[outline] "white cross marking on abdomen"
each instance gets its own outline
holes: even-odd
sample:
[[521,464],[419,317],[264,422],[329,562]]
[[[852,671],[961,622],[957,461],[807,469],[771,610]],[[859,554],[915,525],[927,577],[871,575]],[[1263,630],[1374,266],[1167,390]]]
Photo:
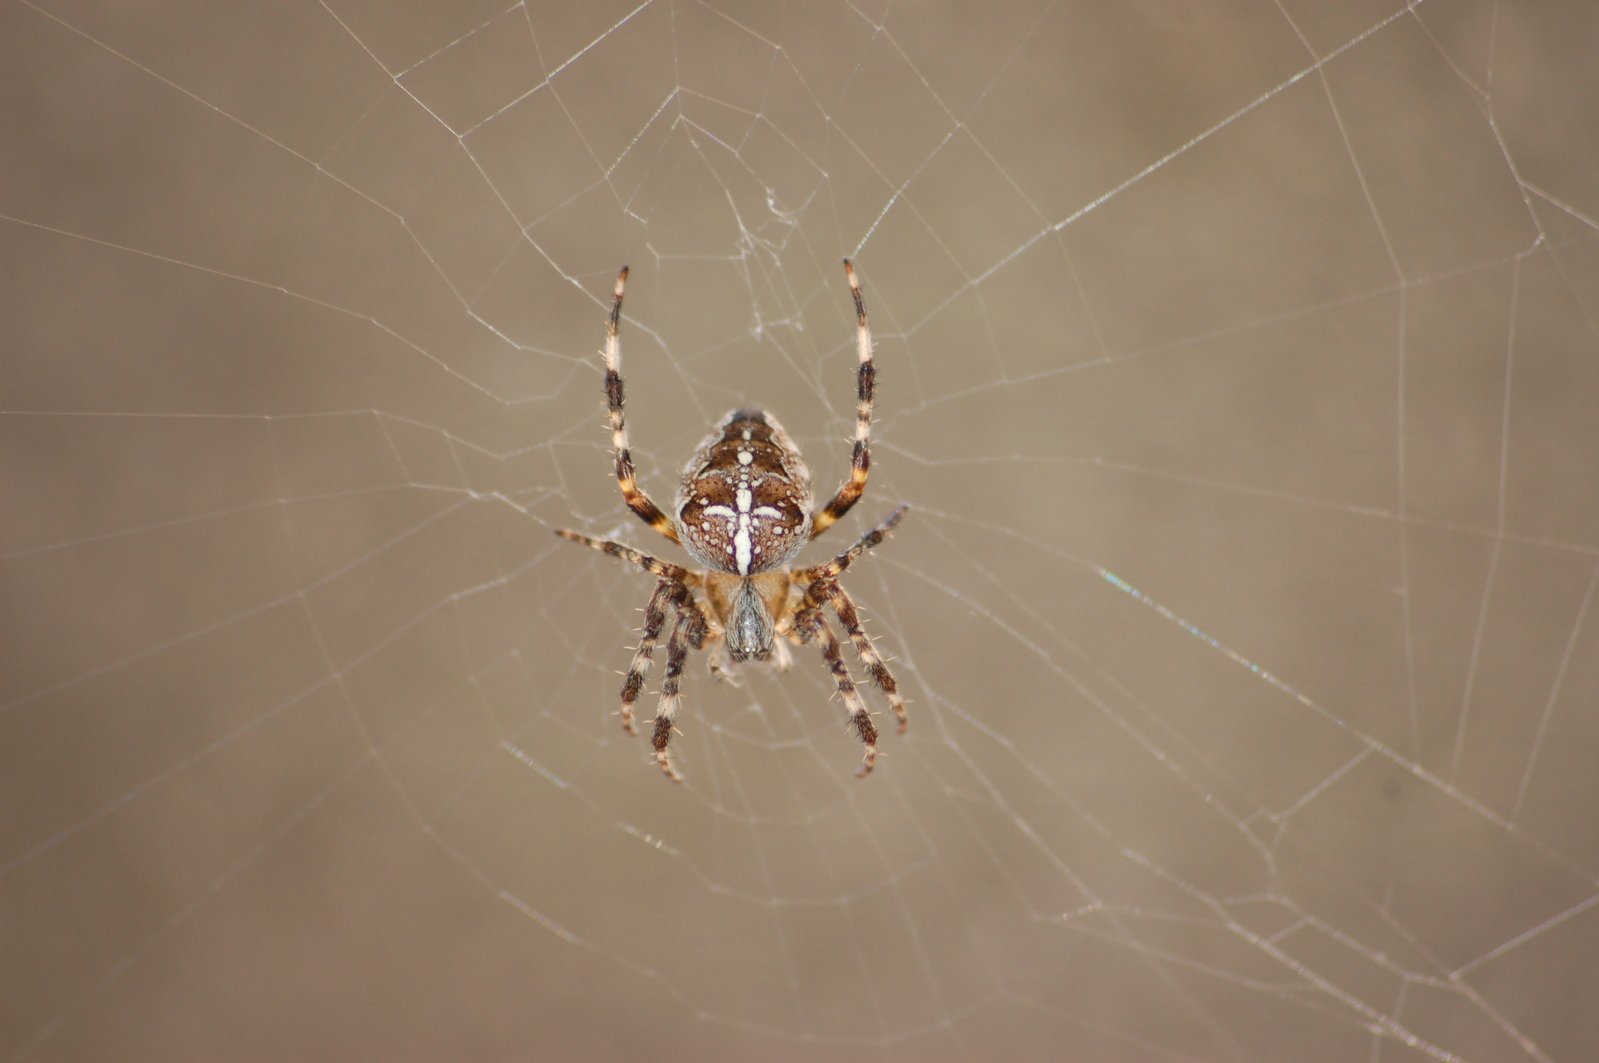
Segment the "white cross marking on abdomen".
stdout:
[[750,515],[752,500],[751,490],[741,485],[736,491],[736,501],[738,508],[737,528],[734,535],[735,557],[740,575],[748,575],[752,556],[750,529]]

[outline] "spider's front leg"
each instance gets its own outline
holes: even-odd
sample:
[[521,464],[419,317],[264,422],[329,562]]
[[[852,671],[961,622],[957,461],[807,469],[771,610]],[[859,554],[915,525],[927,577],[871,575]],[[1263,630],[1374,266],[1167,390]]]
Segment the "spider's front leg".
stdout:
[[899,734],[905,734],[908,728],[908,716],[903,696],[899,693],[895,679],[863,628],[859,613],[853,601],[836,580],[824,578],[812,584],[804,598],[808,606],[820,607],[823,602],[831,604],[860,658],[878,687],[882,690],[897,718]]
[[878,734],[865,704],[843,661],[840,644],[820,608],[810,607],[795,613],[793,637],[804,643],[817,641],[848,712],[848,721],[865,747],[863,764],[856,776],[863,778],[873,770],[877,756],[876,742]]
[[666,607],[670,603],[680,611],[687,609],[699,613],[686,583],[690,573],[682,567],[656,558],[615,542],[595,539],[567,529],[556,529],[555,535],[633,564],[658,577],[658,583],[646,606],[643,630],[621,690],[621,714],[624,730],[629,734],[635,734],[633,706],[639,695],[666,617]]
[[678,585],[671,580],[662,578],[646,604],[643,630],[620,692],[622,725],[627,734],[635,734],[633,707],[641,691],[652,660],[653,651],[665,622],[666,607],[673,599]]
[[689,648],[702,649],[707,633],[707,626],[691,600],[681,605],[668,640],[666,664],[652,739],[657,764],[666,776],[676,782],[684,781],[671,761],[668,747],[680,701],[679,687]]

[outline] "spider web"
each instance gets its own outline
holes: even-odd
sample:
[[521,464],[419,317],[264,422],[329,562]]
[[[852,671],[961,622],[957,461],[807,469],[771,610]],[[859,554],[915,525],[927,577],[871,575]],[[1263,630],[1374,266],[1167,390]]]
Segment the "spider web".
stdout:
[[[0,719],[0,1051],[32,1058],[434,1057],[931,1058],[1575,1060],[1599,1056],[1599,716],[1599,479],[1595,16],[1584,3],[864,4],[358,2],[139,5],[23,0],[0,8],[0,293],[9,340],[0,367],[6,629]],[[640,481],[662,501],[690,449],[725,408],[755,402],[779,414],[828,492],[847,472],[854,342],[841,256],[857,259],[878,339],[877,457],[865,502],[823,542],[840,549],[901,499],[912,514],[847,580],[911,700],[912,724],[865,783],[824,667],[806,648],[791,673],[718,686],[692,661],[676,751],[688,783],[669,786],[612,714],[649,579],[549,534],[568,526],[681,559],[622,509],[609,469],[597,351],[613,271],[633,265],[623,348]]]

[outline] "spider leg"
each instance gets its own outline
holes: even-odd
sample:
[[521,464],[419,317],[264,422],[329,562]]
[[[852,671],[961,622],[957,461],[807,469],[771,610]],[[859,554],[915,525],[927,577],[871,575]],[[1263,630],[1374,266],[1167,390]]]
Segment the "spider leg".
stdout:
[[629,271],[625,265],[619,272],[615,285],[613,303],[608,320],[607,335],[604,351],[606,370],[604,383],[615,459],[615,474],[625,502],[630,509],[655,530],[673,542],[678,542],[678,535],[671,521],[637,484],[624,417],[624,388],[620,368],[619,326],[625,283]]
[[668,639],[667,660],[656,716],[652,741],[657,764],[666,776],[676,782],[683,782],[682,777],[671,762],[668,746],[680,701],[679,684],[691,643],[697,646],[703,645],[705,630],[703,621],[697,612],[680,611]]
[[652,655],[665,621],[667,604],[673,600],[678,585],[667,579],[661,579],[646,605],[643,630],[620,692],[621,706],[620,713],[624,730],[629,734],[635,734],[633,707],[641,691],[652,660]]
[[847,633],[858,655],[889,702],[897,718],[899,733],[904,734],[908,727],[908,719],[904,700],[897,690],[897,683],[880,654],[864,631],[854,602],[839,583],[831,579],[816,582],[807,593],[807,603],[814,595],[830,603]]
[[[797,570],[794,578],[801,582],[823,581],[835,578],[848,568],[859,556],[880,544],[900,521],[909,506],[901,503],[891,514],[848,549],[829,562],[809,568]],[[819,604],[819,598],[809,604]]]
[[870,466],[870,427],[874,401],[875,369],[872,355],[873,341],[857,277],[849,260],[845,258],[844,267],[848,277],[857,318],[858,371],[857,376],[857,420],[852,458],[850,479],[841,486],[828,504],[813,514],[810,536],[814,539],[849,511],[864,493]]
[[795,617],[795,625],[799,639],[804,642],[818,641],[823,655],[848,712],[849,722],[865,746],[863,765],[857,773],[857,777],[864,777],[872,771],[877,755],[876,743],[877,732],[866,706],[843,661],[840,645],[821,609],[812,607],[801,610]]
[[647,572],[673,582],[682,583],[688,574],[687,570],[680,566],[667,562],[612,541],[594,539],[571,530],[557,529],[554,534],[562,538],[579,543],[606,554],[635,564]]

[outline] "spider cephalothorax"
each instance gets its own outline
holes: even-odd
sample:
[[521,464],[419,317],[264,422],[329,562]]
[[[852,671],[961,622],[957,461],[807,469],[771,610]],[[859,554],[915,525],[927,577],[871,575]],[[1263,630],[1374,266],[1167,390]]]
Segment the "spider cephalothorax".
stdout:
[[690,570],[617,544],[561,529],[558,535],[630,561],[659,578],[646,607],[643,633],[621,691],[623,727],[632,734],[635,704],[670,608],[674,616],[653,736],[656,762],[670,778],[681,780],[667,752],[679,699],[679,679],[689,651],[715,643],[710,660],[713,673],[724,676],[736,661],[770,661],[780,671],[790,666],[785,641],[818,644],[865,750],[862,776],[875,765],[877,733],[822,607],[831,606],[869,672],[889,700],[903,734],[908,719],[894,679],[863,630],[854,604],[837,579],[858,556],[880,543],[905,512],[904,505],[833,561],[805,569],[785,567],[804,545],[830,527],[860,499],[868,479],[870,431],[875,377],[870,330],[857,279],[848,260],[844,261],[857,316],[857,420],[851,475],[825,507],[815,510],[808,469],[780,423],[761,409],[733,409],[699,446],[685,468],[670,519],[637,485],[626,431],[618,333],[627,267],[617,277],[605,348],[605,386],[618,482],[627,506],[662,535],[682,545],[703,570]]

